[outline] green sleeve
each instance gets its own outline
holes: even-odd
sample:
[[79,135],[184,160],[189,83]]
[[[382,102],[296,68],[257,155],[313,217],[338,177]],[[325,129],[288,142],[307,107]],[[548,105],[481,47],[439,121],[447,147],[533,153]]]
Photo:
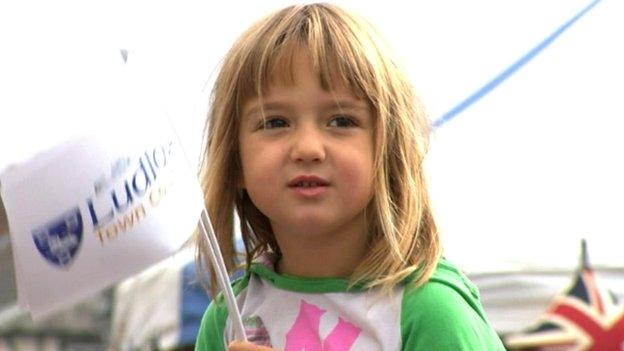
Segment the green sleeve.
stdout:
[[[213,351],[226,350],[226,346],[224,343],[224,332],[226,323],[228,316],[228,308],[221,293],[209,305],[204,314],[198,333],[195,346],[195,351]],[[248,284],[250,276],[246,275],[244,277],[232,283],[233,293],[237,296]]]
[[195,346],[195,351],[218,350],[225,350],[224,339],[224,330],[228,314],[227,307],[221,298],[218,304],[213,300],[210,304],[205,312],[199,329]]
[[444,351],[455,351],[470,350],[491,351],[505,350],[500,339],[489,323],[479,301],[479,296],[475,286],[451,266],[446,266],[442,263],[438,270],[429,282],[419,288],[406,288],[402,303],[401,322],[402,350],[409,351],[429,350]]

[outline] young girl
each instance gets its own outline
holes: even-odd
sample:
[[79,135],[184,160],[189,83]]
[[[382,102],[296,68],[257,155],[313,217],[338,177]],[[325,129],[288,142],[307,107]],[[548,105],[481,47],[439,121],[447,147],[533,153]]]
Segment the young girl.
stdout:
[[[234,209],[237,213],[246,250],[246,275],[232,284],[250,344],[233,342],[233,330],[223,298],[217,298],[205,312],[195,348],[201,350],[243,350],[447,350],[504,350],[501,342],[489,324],[481,306],[477,289],[452,265],[441,257],[439,237],[431,212],[422,166],[428,143],[429,123],[405,76],[371,26],[363,20],[333,5],[315,4],[288,7],[261,20],[240,37],[225,58],[213,92],[205,155],[201,175],[206,205],[213,222],[229,270],[235,270],[234,229]],[[205,242],[198,236],[198,260],[209,270]]]

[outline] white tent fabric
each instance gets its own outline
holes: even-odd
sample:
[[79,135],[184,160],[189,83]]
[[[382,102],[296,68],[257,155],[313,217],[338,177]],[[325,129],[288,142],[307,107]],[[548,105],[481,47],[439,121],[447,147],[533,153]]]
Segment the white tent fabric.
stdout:
[[181,316],[180,307],[182,299],[181,292],[182,280],[179,275],[185,265],[192,259],[192,252],[184,251],[133,277],[124,281],[116,287],[114,303],[111,336],[111,342],[113,347],[118,350],[128,350],[139,349],[147,345],[156,345],[162,349],[170,349],[177,346],[180,335]]

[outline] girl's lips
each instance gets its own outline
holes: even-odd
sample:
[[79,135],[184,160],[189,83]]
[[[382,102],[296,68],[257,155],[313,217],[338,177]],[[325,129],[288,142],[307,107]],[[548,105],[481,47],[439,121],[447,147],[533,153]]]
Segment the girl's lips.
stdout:
[[305,187],[324,186],[328,186],[329,182],[323,178],[315,175],[301,175],[291,179],[288,183],[288,187]]
[[291,179],[288,183],[288,188],[294,191],[298,196],[310,198],[319,196],[326,192],[330,184],[328,181],[321,177],[314,175],[301,175]]
[[304,197],[314,197],[319,196],[326,192],[329,186],[325,185],[320,185],[316,186],[292,186],[288,188],[295,192],[295,194]]

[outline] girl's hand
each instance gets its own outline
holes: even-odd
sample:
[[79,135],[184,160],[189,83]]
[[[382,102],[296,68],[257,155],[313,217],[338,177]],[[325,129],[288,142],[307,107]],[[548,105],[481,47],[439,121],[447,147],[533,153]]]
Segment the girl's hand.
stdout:
[[243,342],[237,341],[233,341],[228,347],[228,351],[278,351],[276,350],[268,347],[255,345],[250,343]]

